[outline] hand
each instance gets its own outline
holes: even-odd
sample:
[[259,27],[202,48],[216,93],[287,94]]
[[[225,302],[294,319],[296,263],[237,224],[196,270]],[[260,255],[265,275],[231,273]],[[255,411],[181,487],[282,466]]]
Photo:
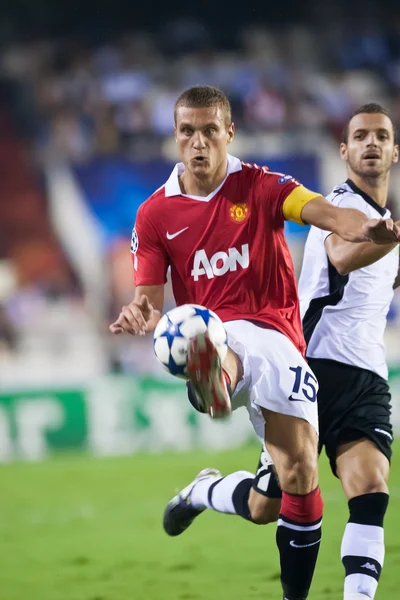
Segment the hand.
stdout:
[[[118,335],[125,332],[134,335],[144,335],[149,331],[154,329],[156,323],[161,317],[161,313],[151,305],[146,295],[142,295],[139,301],[133,301],[127,306],[122,307],[121,313],[116,321],[109,326],[111,332]],[[154,326],[150,330],[149,326],[150,324]]]
[[363,234],[365,235],[368,240],[378,245],[389,244],[400,241],[400,220],[394,223],[392,219],[369,219],[362,227]]

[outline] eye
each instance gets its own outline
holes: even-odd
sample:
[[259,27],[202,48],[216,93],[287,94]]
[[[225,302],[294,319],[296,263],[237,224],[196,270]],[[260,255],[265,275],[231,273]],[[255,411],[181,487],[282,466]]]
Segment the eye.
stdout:
[[213,127],[209,127],[211,128],[207,128],[205,133],[206,133],[207,136],[209,136],[213,135],[216,131],[217,130]]
[[188,127],[184,127],[181,131],[184,135],[189,136],[193,135],[192,134],[192,130]]

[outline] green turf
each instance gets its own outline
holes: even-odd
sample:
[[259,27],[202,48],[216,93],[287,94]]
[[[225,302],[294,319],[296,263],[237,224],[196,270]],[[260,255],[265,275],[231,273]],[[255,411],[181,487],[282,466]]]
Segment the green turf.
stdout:
[[[13,464],[0,467],[0,600],[222,600],[281,599],[274,526],[255,526],[235,517],[206,512],[181,538],[168,538],[160,526],[164,506],[176,488],[187,484],[197,471],[207,466],[216,466],[225,472],[246,468],[253,471],[258,457],[258,447],[254,447],[216,454],[157,455],[107,459],[95,459],[84,457],[63,457],[36,464]],[[321,463],[321,484],[325,499],[324,537],[310,598],[316,600],[341,600],[342,574],[340,559],[340,542],[346,518],[346,505],[337,482],[330,474],[325,459]],[[387,556],[378,595],[378,600],[397,600],[400,594],[400,464],[395,461],[391,479],[392,497],[386,523]]]

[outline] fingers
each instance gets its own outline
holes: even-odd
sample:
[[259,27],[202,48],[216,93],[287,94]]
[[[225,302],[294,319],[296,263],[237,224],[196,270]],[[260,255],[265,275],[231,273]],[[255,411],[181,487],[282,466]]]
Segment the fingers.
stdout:
[[394,223],[392,219],[371,219],[365,224],[366,226],[363,230],[364,234],[373,242],[377,244],[384,244],[396,242],[400,240],[399,232],[400,228],[400,222]]
[[113,333],[118,334],[125,332],[134,335],[145,335],[147,328],[147,324],[139,307],[135,305],[131,305],[129,306],[124,306],[118,318],[114,323],[110,325],[110,331]]
[[109,329],[113,334],[118,335],[124,332],[123,328],[115,322],[110,325],[109,324]]
[[390,218],[388,219],[384,219],[383,221],[385,225],[386,230],[391,233],[390,234],[390,241],[395,241],[399,239],[400,239],[399,237],[400,227],[394,223],[394,221]]
[[397,224],[391,219],[385,219],[384,222],[386,226],[386,230],[391,233],[390,234],[391,238],[390,236],[391,241],[396,241],[400,239],[400,226]]
[[394,224],[393,220],[389,218],[384,220],[383,221],[385,225],[387,230],[389,231],[393,231],[393,228]]

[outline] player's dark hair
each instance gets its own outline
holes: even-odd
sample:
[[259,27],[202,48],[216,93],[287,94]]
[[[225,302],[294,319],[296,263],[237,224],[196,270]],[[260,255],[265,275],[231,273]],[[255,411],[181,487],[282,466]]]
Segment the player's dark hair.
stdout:
[[375,103],[368,103],[361,106],[354,111],[351,116],[343,130],[342,135],[342,142],[348,144],[349,126],[351,119],[357,115],[362,114],[382,114],[388,117],[392,123],[394,138],[394,143],[397,144],[398,142],[398,136],[397,129],[390,116],[388,110],[383,107],[379,104]]
[[181,106],[192,108],[207,108],[217,106],[221,108],[225,115],[225,123],[227,127],[232,123],[231,112],[231,105],[226,95],[218,88],[210,86],[194,86],[184,91],[176,101],[174,109],[174,119],[176,125],[177,109]]

